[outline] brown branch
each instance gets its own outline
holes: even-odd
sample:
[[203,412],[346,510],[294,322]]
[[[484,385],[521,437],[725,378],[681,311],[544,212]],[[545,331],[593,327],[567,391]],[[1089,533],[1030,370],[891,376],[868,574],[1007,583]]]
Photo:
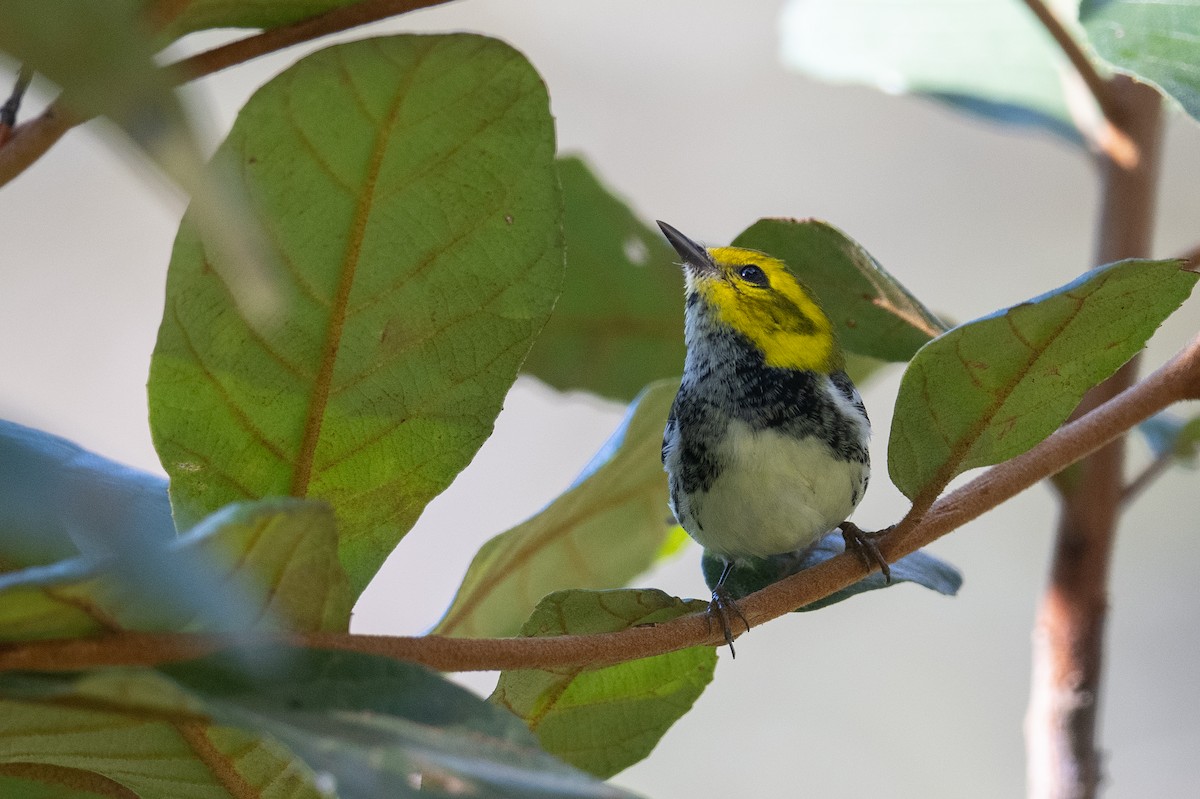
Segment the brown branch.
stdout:
[[1023,0],[1042,25],[1052,37],[1083,81],[1105,117],[1112,123],[1117,123],[1121,117],[1122,109],[1114,97],[1110,79],[1101,74],[1080,44],[1053,10],[1042,0]]
[[[366,653],[419,663],[445,671],[487,670],[612,664],[697,645],[723,645],[722,632],[711,628],[704,614],[693,614],[658,625],[595,635],[534,638],[463,639],[440,636],[404,637],[320,633],[247,636],[125,633],[101,637],[16,643],[0,646],[0,670],[70,670],[109,665],[152,665],[181,661],[242,645],[283,644]],[[1064,426],[1028,452],[996,467],[937,501],[918,523],[907,518],[881,542],[881,550],[893,562],[963,525],[1119,437],[1136,424],[1180,400],[1200,398],[1200,339],[1199,335],[1183,351],[1141,383],[1079,419]],[[869,572],[855,554],[843,554],[746,597],[738,604],[753,627],[826,596],[861,579]]]
[[[1029,796],[1036,798],[1067,797],[1094,797],[1101,780],[1101,759],[1096,743],[1110,561],[1124,486],[1124,438],[1118,438],[1080,463],[1069,487],[1062,491],[1062,505],[1050,575],[1035,626],[1030,707],[1026,721]],[[1115,109],[1105,113],[1136,149],[1133,161],[1101,156],[1102,204],[1096,262],[1104,264],[1127,258],[1150,255],[1162,125],[1161,98],[1156,90],[1119,74],[1108,83]],[[1083,415],[1126,390],[1136,378],[1136,357],[1085,396],[1076,414]]]
[[[451,0],[363,0],[353,5],[341,7],[295,23],[267,30],[190,57],[165,67],[177,76],[177,83],[186,82],[291,46],[418,9],[443,4]],[[55,101],[38,117],[15,128],[7,143],[0,147],[0,187],[21,173],[45,153],[71,128],[87,120],[70,112],[60,101]]]

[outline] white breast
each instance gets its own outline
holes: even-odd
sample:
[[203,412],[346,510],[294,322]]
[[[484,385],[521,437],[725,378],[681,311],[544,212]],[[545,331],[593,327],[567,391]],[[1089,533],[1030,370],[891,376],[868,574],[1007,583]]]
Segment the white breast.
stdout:
[[687,531],[706,548],[722,555],[761,557],[801,549],[846,520],[864,493],[870,466],[835,458],[827,444],[815,438],[794,439],[772,430],[754,430],[742,422],[733,421],[719,453],[724,468],[708,492],[692,495],[690,509],[695,524]]

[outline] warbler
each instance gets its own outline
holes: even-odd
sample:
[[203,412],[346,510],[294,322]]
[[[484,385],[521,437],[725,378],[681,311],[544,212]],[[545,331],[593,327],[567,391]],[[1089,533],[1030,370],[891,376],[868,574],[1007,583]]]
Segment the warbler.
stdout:
[[685,365],[681,385],[670,412],[663,438],[662,459],[668,476],[670,509],[686,532],[725,565],[713,590],[710,614],[718,618],[732,650],[731,610],[750,627],[723,585],[736,565],[805,549],[840,525],[849,548],[890,575],[871,535],[846,521],[865,493],[870,475],[869,451],[870,423],[861,396],[844,370],[844,359],[831,322],[811,292],[778,259],[757,251],[731,247],[707,249],[660,220],[659,227],[681,258],[685,277]]

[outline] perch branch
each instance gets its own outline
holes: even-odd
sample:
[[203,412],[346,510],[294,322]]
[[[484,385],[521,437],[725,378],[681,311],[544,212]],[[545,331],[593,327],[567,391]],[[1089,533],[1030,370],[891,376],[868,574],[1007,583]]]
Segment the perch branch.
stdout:
[[[606,634],[533,638],[463,639],[435,636],[413,637],[374,636],[331,633],[234,635],[120,633],[101,637],[16,643],[0,646],[0,670],[70,670],[109,665],[154,665],[185,660],[233,647],[283,644],[366,653],[415,662],[446,671],[547,668],[569,665],[597,666],[641,658],[691,646],[724,644],[723,635],[711,628],[704,614],[693,614],[655,626],[637,627]],[[1180,400],[1200,398],[1200,336],[1147,379],[1081,418],[1066,425],[1026,453],[991,469],[966,485],[940,498],[918,521],[907,518],[880,545],[890,562],[925,546],[1121,436],[1134,425]],[[738,603],[753,627],[831,594],[869,573],[855,554],[842,554],[747,597]]]

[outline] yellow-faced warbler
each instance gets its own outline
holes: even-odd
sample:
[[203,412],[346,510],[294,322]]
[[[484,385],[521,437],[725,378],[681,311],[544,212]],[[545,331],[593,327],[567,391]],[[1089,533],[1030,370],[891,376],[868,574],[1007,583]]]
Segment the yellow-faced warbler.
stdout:
[[846,521],[868,487],[870,423],[861,398],[846,372],[832,324],[811,293],[787,269],[782,261],[756,251],[730,247],[706,249],[663,222],[657,223],[682,259],[686,288],[685,323],[686,360],[682,382],[665,428],[662,456],[669,480],[670,506],[682,528],[725,565],[713,589],[710,614],[719,618],[726,641],[732,646],[730,611],[742,615],[723,584],[737,565],[805,549],[840,525],[848,546],[889,573],[870,535]]

